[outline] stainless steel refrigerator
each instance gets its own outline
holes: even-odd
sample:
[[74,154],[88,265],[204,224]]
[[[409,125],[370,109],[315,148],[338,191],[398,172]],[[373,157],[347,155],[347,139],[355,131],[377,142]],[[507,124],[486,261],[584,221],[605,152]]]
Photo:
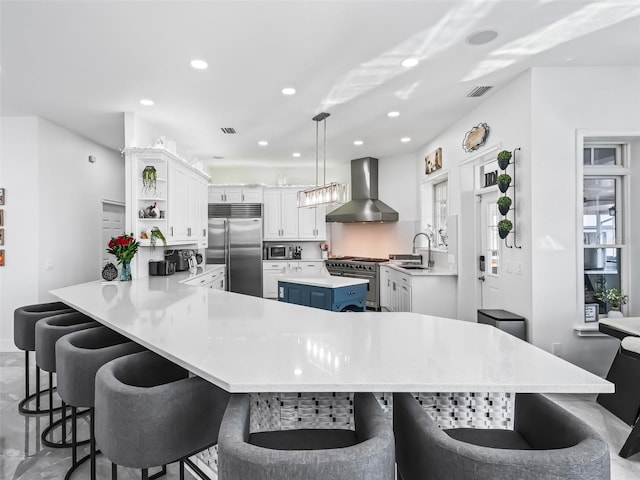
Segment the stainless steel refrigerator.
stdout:
[[226,283],[228,291],[262,297],[262,204],[208,204],[208,247],[206,251],[206,264],[226,264]]

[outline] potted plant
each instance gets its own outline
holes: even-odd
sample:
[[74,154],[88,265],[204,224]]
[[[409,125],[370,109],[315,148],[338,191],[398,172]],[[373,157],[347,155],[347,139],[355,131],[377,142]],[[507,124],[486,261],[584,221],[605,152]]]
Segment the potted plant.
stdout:
[[497,156],[498,164],[500,169],[502,170],[506,170],[510,162],[511,156],[512,158],[512,153],[506,150],[502,150]]
[[154,166],[146,166],[142,172],[142,176],[143,188],[145,192],[156,191],[157,172]]
[[500,192],[505,193],[509,187],[509,186],[511,182],[511,176],[505,173],[498,175],[497,182]]
[[158,239],[164,244],[162,245],[167,246],[166,239],[160,229],[156,226],[155,226],[151,228],[150,233],[150,245],[152,250],[155,249],[156,243]]
[[512,203],[512,199],[508,196],[507,195],[500,197],[497,201],[497,203],[499,210],[502,215],[507,215]]
[[626,304],[628,301],[628,295],[622,293],[619,289],[614,287],[610,288],[606,288],[602,291],[598,292],[594,295],[597,299],[602,301],[609,305],[610,309],[608,313],[608,317],[622,317],[622,314],[620,310],[622,305]]
[[503,219],[498,222],[498,229],[499,235],[501,239],[505,239],[508,234],[509,234],[513,227],[513,225],[511,221],[507,219]]
[[133,233],[128,234],[124,233],[117,237],[112,237],[108,244],[107,252],[114,255],[117,259],[117,263],[122,265],[120,280],[125,281],[131,280],[131,274],[130,263],[137,251],[139,244],[133,236]]

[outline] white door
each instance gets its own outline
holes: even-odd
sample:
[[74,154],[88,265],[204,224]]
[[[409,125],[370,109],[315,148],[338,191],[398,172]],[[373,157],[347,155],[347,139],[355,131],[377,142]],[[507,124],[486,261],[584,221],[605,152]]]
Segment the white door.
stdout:
[[125,205],[103,202],[102,211],[102,228],[100,250],[100,272],[106,264],[110,262],[115,264],[116,259],[113,255],[109,254],[106,250],[109,241],[112,237],[116,237],[124,233],[125,225]]
[[477,263],[478,278],[481,284],[480,308],[487,309],[498,309],[503,307],[500,291],[500,276],[502,269],[501,256],[504,240],[500,239],[498,232],[498,222],[502,218],[496,203],[500,194],[498,190],[481,195],[480,209],[479,213],[480,219],[479,226],[480,256],[484,256],[484,272],[480,268],[481,261],[479,257]]

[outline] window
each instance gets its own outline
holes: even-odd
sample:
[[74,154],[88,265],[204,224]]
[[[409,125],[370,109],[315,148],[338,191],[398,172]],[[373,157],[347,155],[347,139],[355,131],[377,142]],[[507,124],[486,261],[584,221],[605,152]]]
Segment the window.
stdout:
[[609,306],[595,297],[597,293],[612,287],[623,290],[623,260],[626,255],[626,247],[624,243],[623,226],[624,197],[623,192],[626,176],[623,170],[622,145],[610,145],[606,146],[585,144],[584,151],[583,206],[583,220],[584,300],[586,304],[598,304],[600,314],[606,314]]
[[433,215],[435,242],[435,247],[446,247],[448,242],[447,239],[447,217],[448,211],[447,207],[448,181],[444,181],[434,185],[433,190]]
[[621,151],[621,145],[612,144],[610,145],[605,144],[601,145],[585,145],[583,152],[583,164],[590,166],[608,166],[621,165],[622,158]]

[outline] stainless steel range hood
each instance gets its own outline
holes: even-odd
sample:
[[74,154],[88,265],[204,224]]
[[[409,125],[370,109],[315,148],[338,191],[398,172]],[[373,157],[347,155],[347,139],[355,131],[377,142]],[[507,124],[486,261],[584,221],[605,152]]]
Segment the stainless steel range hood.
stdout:
[[383,202],[378,199],[378,159],[371,157],[356,159],[351,161],[351,188],[352,200],[326,215],[326,222],[352,223],[357,222],[393,222],[398,221],[398,213]]

